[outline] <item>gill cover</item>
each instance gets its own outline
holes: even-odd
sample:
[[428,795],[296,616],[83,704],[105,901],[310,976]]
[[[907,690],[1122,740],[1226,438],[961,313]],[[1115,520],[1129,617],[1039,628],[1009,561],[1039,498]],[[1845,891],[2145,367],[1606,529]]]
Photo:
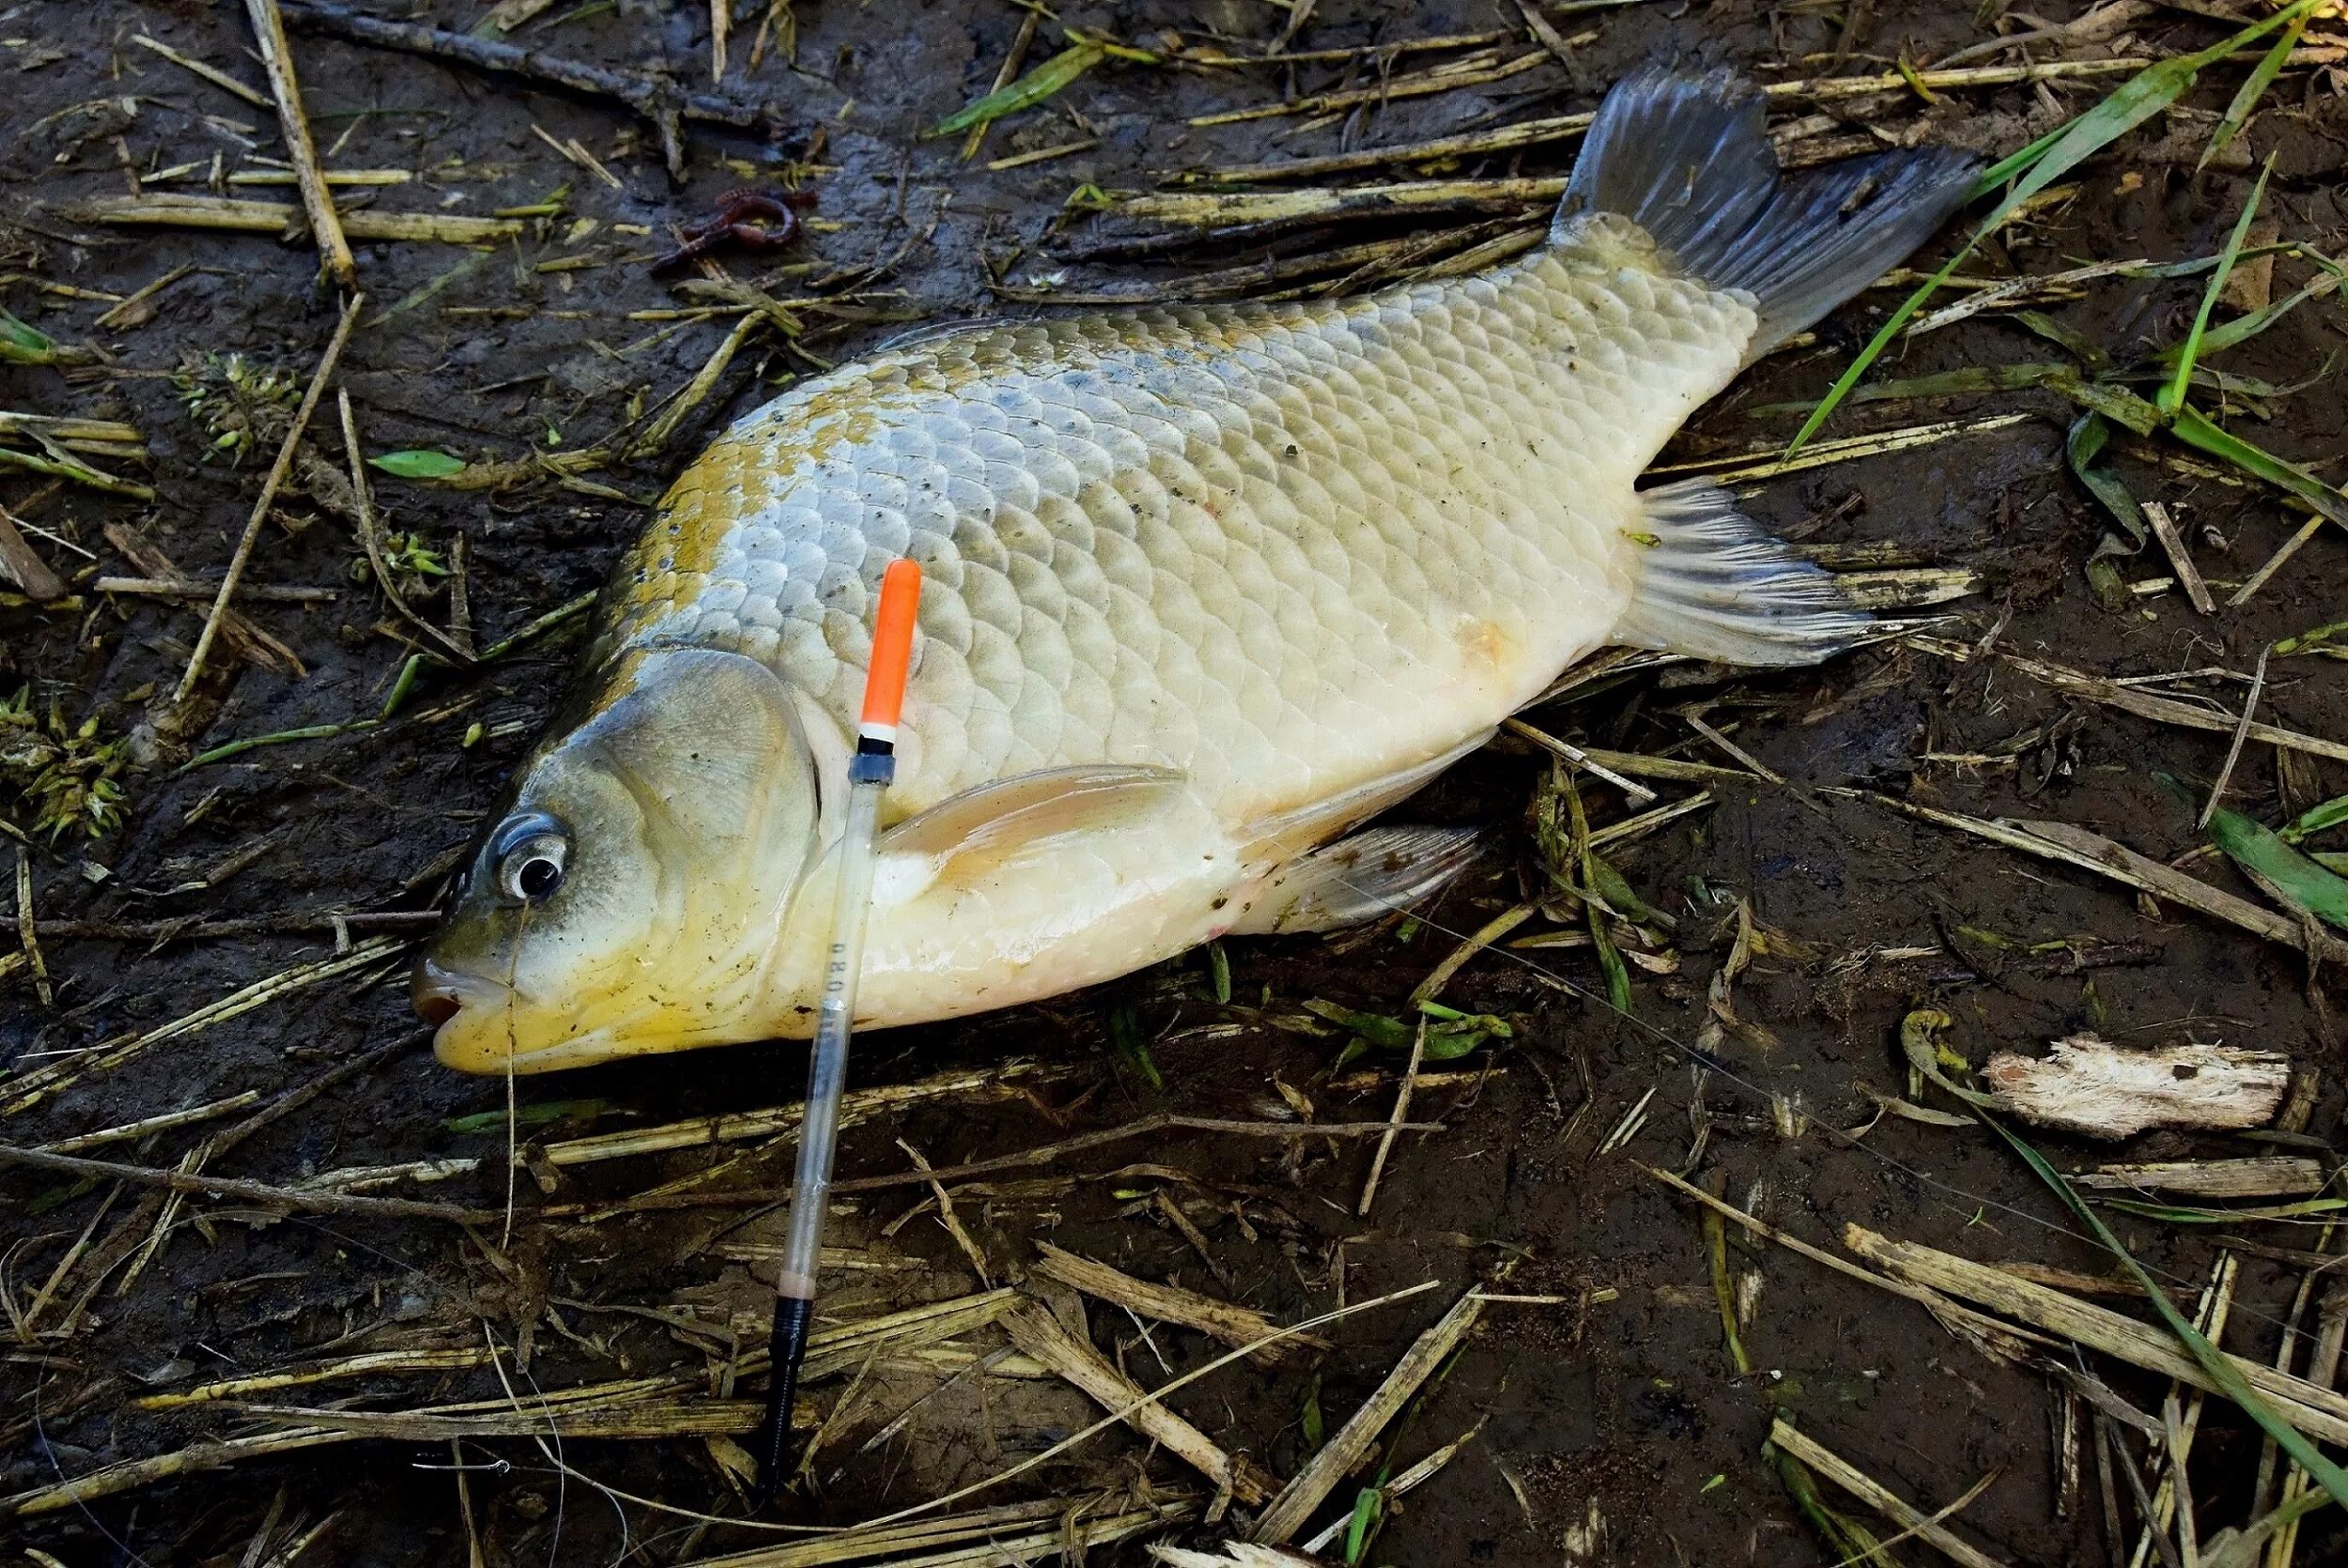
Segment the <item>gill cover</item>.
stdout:
[[625,1055],[752,1037],[765,956],[815,843],[819,797],[813,763],[790,693],[766,667],[742,654],[673,647],[626,654],[591,716],[529,763],[510,809],[486,837],[449,921],[432,943],[416,984],[420,999],[431,988],[456,1004],[435,1040],[443,1064],[477,1072],[549,1070]]

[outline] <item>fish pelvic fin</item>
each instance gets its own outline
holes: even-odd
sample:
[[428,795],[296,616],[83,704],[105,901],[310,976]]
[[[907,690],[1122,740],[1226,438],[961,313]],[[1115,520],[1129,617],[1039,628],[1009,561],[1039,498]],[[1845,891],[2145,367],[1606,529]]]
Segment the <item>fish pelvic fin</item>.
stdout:
[[1229,934],[1286,934],[1330,931],[1359,925],[1392,912],[1409,910],[1413,903],[1441,889],[1476,859],[1482,841],[1478,828],[1392,824],[1367,830],[1290,860],[1273,872],[1228,930]]
[[1776,667],[1812,665],[1843,651],[1866,634],[1873,619],[1845,600],[1831,575],[1795,555],[1786,546],[1738,511],[1731,494],[1709,481],[1694,479],[1641,492],[1641,524],[1630,536],[1638,553],[1639,579],[1630,603],[1613,636],[1617,643],[1741,666]]
[[1552,244],[1568,243],[1579,220],[1597,213],[1614,213],[1636,222],[1684,270],[1718,289],[1747,291],[1755,301],[1760,322],[1746,362],[1811,325],[1906,258],[1966,202],[1980,166],[1972,155],[1940,146],[1888,151],[1786,175],[1764,130],[1764,95],[1746,79],[1726,69],[1700,73],[1649,67],[1623,79],[1610,91],[1586,136],[1552,228]]

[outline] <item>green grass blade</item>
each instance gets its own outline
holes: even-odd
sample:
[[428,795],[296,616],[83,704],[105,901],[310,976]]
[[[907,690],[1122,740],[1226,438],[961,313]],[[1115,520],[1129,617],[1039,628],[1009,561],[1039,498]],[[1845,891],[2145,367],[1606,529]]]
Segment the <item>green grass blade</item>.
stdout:
[[1009,85],[976,100],[931,128],[925,134],[932,138],[956,134],[1040,103],[1069,85],[1105,56],[1106,52],[1097,44],[1080,43],[1064,50],[1031,69]]
[[2095,466],[2093,460],[2109,440],[2109,425],[2103,414],[2089,408],[2071,426],[2065,441],[2066,458],[2075,477],[2140,546],[2149,542],[2149,532],[2135,498],[2109,468]]
[[1911,318],[1979,245],[2019,208],[2065,174],[2176,100],[2191,85],[2201,69],[2242,49],[2294,17],[2308,16],[2322,0],[2295,0],[2293,5],[2198,53],[2162,61],[2131,78],[2109,96],[2057,131],[1999,164],[1985,175],[2018,176],[2011,189],[1955,254],[1895,309],[1834,384],[1788,445],[1786,456],[1798,452],[1826,421]]
[[2348,1199],[2320,1198],[2286,1204],[2221,1209],[2161,1205],[2136,1200],[2112,1198],[2101,1200],[2103,1207],[2170,1224],[2227,1224],[2258,1222],[2273,1222],[2335,1213],[2348,1207]]
[[2277,834],[2245,814],[2222,807],[2213,812],[2206,830],[2211,841],[2248,876],[2295,913],[2310,914],[2335,928],[2348,930],[2348,882],[2302,854]]
[[1976,1110],[1976,1114],[2012,1147],[2109,1252],[2124,1265],[2220,1393],[2243,1410],[2334,1499],[2348,1507],[2348,1475],[2327,1458],[2246,1381],[2231,1360],[2197,1330],[2077,1191],[2034,1148],[1997,1118]]
[[2221,254],[2219,264],[2210,276],[2191,328],[2177,357],[2175,374],[2156,397],[2157,405],[2164,414],[2173,416],[2184,404],[2195,362],[2201,351],[2209,318],[2228,278],[2236,265],[2249,228],[2253,222],[2274,164],[2271,156],[2261,172]]
[[[2310,808],[2277,834],[2286,843],[2295,844],[2309,837],[2348,821],[2348,795],[2341,795],[2325,801]],[[2338,629],[2348,629],[2348,623],[2340,623]]]
[[2220,428],[2188,404],[2180,408],[2171,429],[2180,439],[2306,501],[2312,509],[2343,527],[2348,527],[2348,497],[2306,470]]
[[2196,164],[2197,173],[2220,155],[2246,128],[2249,117],[2280,71],[2309,23],[2309,12],[2294,16],[2237,92]]

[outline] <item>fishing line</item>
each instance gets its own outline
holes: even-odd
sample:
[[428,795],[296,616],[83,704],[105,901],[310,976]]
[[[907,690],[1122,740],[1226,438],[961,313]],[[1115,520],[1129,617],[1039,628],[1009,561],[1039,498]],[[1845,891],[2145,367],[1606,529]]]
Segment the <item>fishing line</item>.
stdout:
[[[1716,1054],[1683,1041],[1661,1026],[1614,1004],[1611,999],[1511,949],[1489,945],[1483,949],[1516,962],[1579,999],[1612,1012],[1647,1036],[1679,1053],[1690,1064],[1716,1074],[1759,1100],[1775,1106],[1784,1097],[1733,1069]],[[2013,1206],[1957,1186],[1889,1155],[1819,1116],[1806,1117],[1827,1134],[1912,1180],[1969,1203],[2104,1251],[2098,1239]],[[1439,933],[1463,943],[1472,940],[1472,934],[1451,929],[1435,918],[1332,872],[1331,879],[1392,913],[1400,914]],[[2295,1340],[2312,1340],[2310,1332],[2235,1298],[2229,1311],[2278,1328]],[[2207,1288],[2205,1282],[2182,1276],[2139,1259],[2145,1270],[2192,1294]]]

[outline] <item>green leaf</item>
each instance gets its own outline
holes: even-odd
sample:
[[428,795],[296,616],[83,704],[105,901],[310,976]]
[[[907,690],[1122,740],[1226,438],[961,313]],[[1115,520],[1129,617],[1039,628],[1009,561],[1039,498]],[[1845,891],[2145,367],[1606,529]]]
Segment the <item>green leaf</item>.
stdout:
[[2109,469],[2095,466],[2093,461],[2109,441],[2109,423],[2103,414],[2088,408],[2070,427],[2065,443],[2066,457],[2076,478],[2134,539],[2140,549],[2149,540],[2149,531],[2134,497]]
[[[2341,795],[2324,802],[2310,808],[2278,832],[2278,837],[2287,843],[2296,844],[2308,838],[2348,821],[2348,795]],[[2343,629],[2348,629],[2348,623],[2343,623]]]
[[2244,130],[2257,104],[2274,82],[2303,34],[2310,18],[2307,11],[2294,17],[2236,93],[2196,164],[2197,173],[2224,151]]
[[2260,174],[2221,254],[2219,264],[2210,277],[2191,327],[2178,355],[2173,377],[2156,396],[2157,405],[2163,413],[2173,417],[2183,406],[2211,315],[2228,278],[2236,265],[2248,230],[2253,222],[2274,162],[2271,155]]
[[1132,1007],[1121,1007],[1112,1010],[1108,1020],[1108,1030],[1113,1050],[1155,1091],[1164,1091],[1167,1085],[1140,1034],[1137,1014]]
[[1415,1036],[1415,1027],[1393,1018],[1358,1011],[1319,999],[1311,999],[1303,1004],[1305,1010],[1353,1031],[1373,1045],[1383,1049],[1409,1051]]
[[1232,984],[1228,955],[1221,942],[1217,940],[1208,944],[1208,954],[1213,998],[1219,1004],[1228,1004],[1232,996]]
[[1342,1560],[1347,1568],[1356,1568],[1363,1559],[1383,1512],[1383,1495],[1378,1486],[1361,1488],[1346,1531]]
[[1975,192],[1984,193],[2007,177],[2020,177],[1954,255],[1896,308],[1834,384],[1789,444],[1786,456],[1798,452],[1826,421],[1911,318],[1976,248],[2021,207],[2064,175],[2172,103],[2190,87],[2201,69],[2242,49],[2293,18],[2308,16],[2323,0],[2294,0],[2294,4],[2201,52],[2158,62],[2129,80],[2104,100],[2060,129],[1985,172]]
[[2312,861],[2263,824],[2236,811],[2221,807],[2211,815],[2207,829],[2209,838],[2254,882],[2294,911],[2305,911],[2341,930],[2348,930],[2348,881]]
[[384,453],[368,459],[369,466],[395,477],[421,480],[444,479],[461,472],[467,467],[463,460],[439,451],[412,449]]
[[1095,43],[1077,43],[1043,62],[1002,88],[990,93],[932,127],[924,135],[933,138],[955,134],[1039,104],[1070,85],[1104,57],[1107,52]]
[[2348,527],[2348,498],[2307,470],[2272,454],[2215,424],[2189,404],[2180,408],[2171,429],[2180,439],[2306,501],[2309,506],[2340,526]]
[[51,363],[55,354],[54,341],[0,307],[0,362],[37,365]]
[[[517,1129],[535,1128],[565,1120],[594,1117],[610,1108],[610,1100],[598,1099],[550,1101],[520,1106],[513,1113],[512,1123]],[[446,1118],[441,1125],[451,1133],[476,1133],[504,1130],[508,1122],[508,1114],[502,1109]]]
[[1997,1118],[1976,1110],[1982,1120],[2005,1140],[2058,1196],[2077,1219],[2083,1222],[2126,1268],[2220,1393],[2234,1403],[2337,1501],[2348,1507],[2348,1474],[2323,1455],[2306,1437],[2285,1421],[2243,1377],[2229,1358],[2216,1348],[2176,1308],[2163,1288],[2142,1268],[2089,1205],[2082,1201],[2071,1184],[2031,1146]]
[[1319,1399],[1321,1375],[1317,1372],[1312,1376],[1305,1391],[1301,1421],[1303,1435],[1309,1449],[1317,1452],[1326,1441],[1325,1421]]

